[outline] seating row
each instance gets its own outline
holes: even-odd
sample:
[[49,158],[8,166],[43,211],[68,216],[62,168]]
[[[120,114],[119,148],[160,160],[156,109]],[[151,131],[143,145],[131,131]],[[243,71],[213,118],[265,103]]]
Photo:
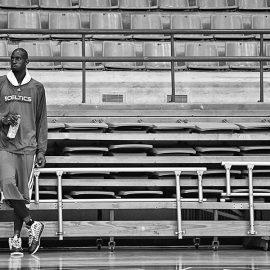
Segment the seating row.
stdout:
[[[114,41],[105,41],[101,42],[95,41],[86,41],[85,53],[86,57],[135,57],[142,58],[137,62],[100,62],[102,63],[86,62],[86,69],[101,69],[105,68],[112,69],[131,69],[135,70],[142,69],[170,69],[172,65],[168,62],[140,62],[143,57],[167,57],[171,56],[171,44],[168,42],[152,42]],[[251,56],[260,56],[259,43],[254,41],[236,42],[237,41],[221,42],[208,42],[210,41],[198,42],[175,42],[175,57],[204,56],[204,57],[233,56]],[[16,45],[11,45],[6,41],[0,41],[0,56],[9,56],[12,50],[18,47],[25,48],[28,52],[30,57],[36,56],[41,57],[54,57],[58,56],[65,57],[78,57],[82,56],[82,45],[81,41],[62,41],[61,43],[57,41],[20,42]],[[255,61],[236,61],[230,62],[218,61],[212,62],[189,62],[179,61],[175,63],[175,69],[183,70],[188,69],[253,69],[259,68],[259,62]],[[68,69],[82,69],[82,63],[78,62],[64,62],[60,63],[48,61],[50,62],[29,62],[28,69],[57,69],[61,68]],[[270,43],[265,43],[263,55],[270,56]],[[0,68],[9,68],[9,63],[4,62],[0,62]],[[270,66],[270,62],[264,62],[263,65],[267,70]]]
[[269,1],[265,0],[252,0],[254,1],[246,0],[190,0],[127,0],[78,0],[74,1],[70,0],[0,0],[0,7],[5,8],[30,8],[53,9],[104,9],[102,10],[110,9],[151,10],[151,9],[188,10],[192,10],[196,9],[203,10],[225,10],[229,9],[252,10],[268,10],[270,7]]
[[[107,12],[75,13],[67,12],[45,13],[22,11],[17,11],[13,12],[0,13],[0,28],[5,29],[49,29],[53,30],[58,29],[95,29],[140,30],[144,29],[155,30],[170,29],[174,30],[183,29],[197,29],[201,30],[208,29],[212,30],[223,29],[258,29],[269,30],[270,18],[269,14],[260,14],[246,15],[235,13],[210,14],[206,16],[199,14],[160,14],[162,13],[149,14],[145,13],[141,14],[124,14],[117,12]],[[87,34],[85,38],[118,39],[128,38],[151,39],[161,39],[168,38],[171,36],[157,35],[134,35],[130,36],[120,35],[95,35]],[[23,34],[19,35],[13,34],[2,34],[2,37],[25,39],[48,38],[65,38],[65,35],[58,35],[54,34],[48,35],[31,35]],[[176,38],[197,39],[226,38],[226,36],[214,35],[191,35],[175,35]],[[236,35],[230,35],[229,38],[255,38],[255,35],[247,35],[240,34]],[[80,38],[82,35],[72,35],[68,34],[66,38]],[[266,35],[265,39],[270,37]]]

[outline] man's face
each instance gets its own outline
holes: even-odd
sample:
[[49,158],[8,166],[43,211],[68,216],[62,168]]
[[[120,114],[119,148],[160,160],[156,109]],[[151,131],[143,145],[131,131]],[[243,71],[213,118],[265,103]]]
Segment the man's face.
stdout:
[[26,59],[21,51],[14,51],[11,56],[11,63],[10,61],[11,66],[11,70],[14,72],[21,72],[25,70],[28,63],[28,59]]

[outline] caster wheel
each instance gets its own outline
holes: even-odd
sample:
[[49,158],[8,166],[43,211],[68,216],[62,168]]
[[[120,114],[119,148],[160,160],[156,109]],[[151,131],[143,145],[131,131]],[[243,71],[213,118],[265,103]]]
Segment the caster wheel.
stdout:
[[193,242],[196,250],[197,249],[198,249],[200,245],[200,238],[195,238],[194,240],[193,238]]
[[115,248],[115,242],[114,241],[110,241],[108,244],[110,252],[114,252]]
[[213,251],[217,251],[219,247],[219,241],[213,241],[212,243],[212,247]]
[[101,250],[103,244],[103,240],[101,239],[97,239],[96,241],[97,249],[100,250]]

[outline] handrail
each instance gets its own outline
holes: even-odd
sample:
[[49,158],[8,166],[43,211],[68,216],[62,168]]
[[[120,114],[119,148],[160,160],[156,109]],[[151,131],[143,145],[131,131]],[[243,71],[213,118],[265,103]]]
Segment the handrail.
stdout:
[[[259,102],[264,102],[263,67],[263,61],[268,61],[270,57],[263,57],[263,34],[270,34],[270,29],[203,29],[172,29],[132,30],[94,29],[0,29],[0,34],[57,34],[82,35],[82,57],[63,57],[47,57],[49,58],[29,57],[30,61],[37,62],[58,61],[63,62],[67,62],[71,61],[76,62],[82,62],[82,103],[85,103],[86,99],[86,62],[136,62],[140,61],[147,62],[171,62],[171,85],[172,89],[171,94],[171,102],[175,102],[175,69],[174,62],[179,61],[183,61],[190,62],[196,60],[196,62],[227,61],[260,61],[260,97]],[[190,57],[174,57],[174,44],[175,40],[174,35],[177,34],[251,34],[260,34],[260,57]],[[92,34],[111,35],[116,34],[125,35],[141,34],[145,35],[154,34],[161,35],[159,34],[168,35],[171,37],[171,57],[143,57],[137,58],[127,57],[123,58],[119,57],[102,58],[98,57],[89,58],[85,57],[85,35],[90,35]],[[0,57],[0,62],[4,62],[9,61],[9,57]],[[127,36],[124,38],[128,39],[131,37]]]

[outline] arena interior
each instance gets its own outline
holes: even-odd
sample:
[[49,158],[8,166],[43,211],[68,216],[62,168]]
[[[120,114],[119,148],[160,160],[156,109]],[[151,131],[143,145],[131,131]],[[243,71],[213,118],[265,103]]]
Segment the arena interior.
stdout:
[[[0,0],[0,75],[5,75],[10,70],[9,58],[14,48],[21,47],[28,51],[30,60],[28,67],[31,76],[43,83],[46,89],[49,133],[48,138],[47,163],[45,169],[35,169],[34,177],[35,185],[32,196],[31,208],[34,217],[45,222],[45,226],[40,251],[34,256],[25,254],[22,259],[9,257],[7,238],[13,231],[12,218],[13,213],[7,205],[0,203],[0,269],[213,269],[270,269],[269,245],[270,229],[270,33],[270,0]],[[27,246],[27,237],[24,231],[22,245]]]

